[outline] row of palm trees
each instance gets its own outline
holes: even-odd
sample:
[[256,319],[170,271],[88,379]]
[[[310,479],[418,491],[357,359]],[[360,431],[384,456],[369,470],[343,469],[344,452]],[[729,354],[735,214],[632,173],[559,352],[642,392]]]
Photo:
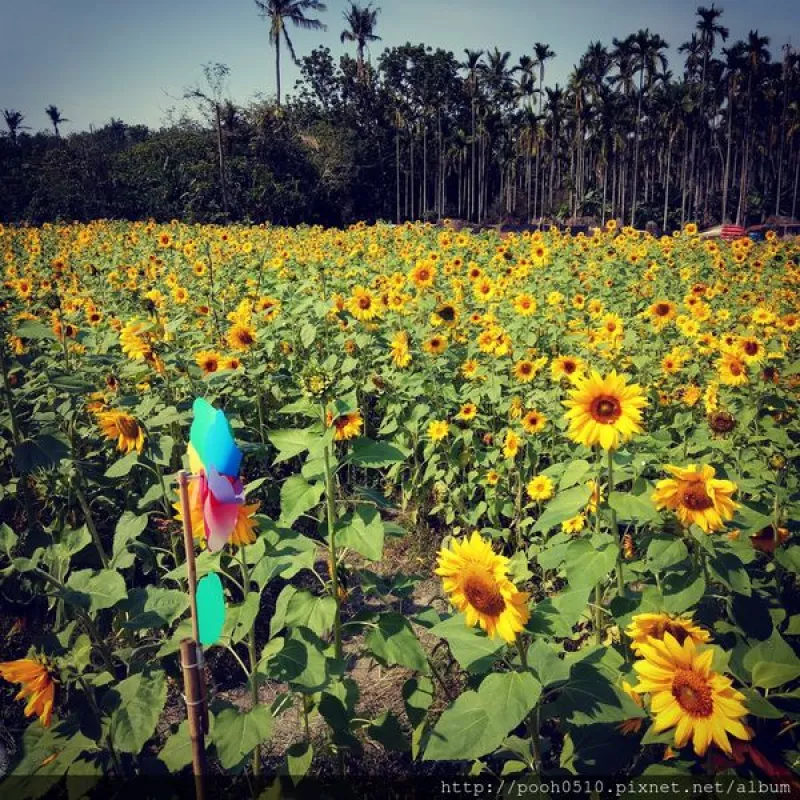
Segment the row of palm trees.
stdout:
[[[796,212],[800,163],[800,59],[788,45],[774,62],[767,38],[752,30],[742,41],[728,43],[729,33],[716,6],[698,7],[693,34],[678,49],[683,59],[681,75],[673,74],[665,54],[667,42],[647,28],[612,41],[611,47],[592,41],[563,85],[545,85],[547,68],[556,55],[547,43],[538,42],[515,62],[507,50],[465,50],[463,62],[444,50],[409,45],[386,49],[374,65],[364,59],[370,44],[381,39],[376,32],[380,9],[350,3],[340,40],[355,43],[355,62],[344,55],[337,70],[324,47],[299,60],[289,33],[292,28],[324,30],[326,25],[313,15],[327,10],[320,0],[254,0],[258,11],[269,23],[269,39],[275,49],[276,108],[283,129],[305,142],[307,130],[320,120],[359,142],[355,173],[369,174],[385,195],[376,216],[392,205],[396,219],[456,215],[478,221],[507,214],[530,220],[588,215],[617,218],[638,226],[651,219],[668,228],[694,218],[706,222]],[[237,118],[237,109],[217,88],[211,96],[194,94],[212,110],[223,211],[228,212],[226,152],[223,142]],[[302,65],[300,90],[282,107],[281,48]],[[16,111],[4,112],[12,140],[25,119]],[[56,134],[63,117],[53,105],[47,109]]]
[[[19,111],[14,109],[3,109],[3,117],[13,143],[16,143],[17,133],[29,128],[23,124],[26,117]],[[60,132],[59,125],[70,121],[62,116],[61,112],[56,106],[51,104],[45,108],[45,112],[49,118],[53,127],[55,136],[60,138]]]
[[[545,66],[556,55],[546,43],[538,42],[512,66],[509,52],[466,50],[460,77],[469,106],[469,131],[459,130],[457,116],[450,108],[449,141],[439,149],[455,152],[450,171],[467,170],[459,182],[457,211],[480,221],[499,200],[508,214],[522,205],[529,220],[562,211],[577,216],[589,207],[637,223],[643,203],[650,218],[656,195],[663,199],[662,223],[666,228],[671,205],[678,207],[680,219],[713,217],[747,219],[754,189],[760,210],[781,213],[784,192],[793,216],[797,211],[798,149],[798,53],[786,47],[781,63],[772,63],[768,38],[752,30],[745,39],[717,50],[730,36],[722,21],[722,8],[698,7],[694,33],[678,49],[685,58],[683,76],[677,80],[668,68],[665,39],[646,28],[614,42],[610,49],[593,41],[570,75],[566,86],[545,87]],[[325,25],[307,13],[326,11],[320,0],[254,0],[261,13],[270,20],[270,39],[276,50],[277,101],[280,105],[280,35],[296,60],[286,25],[324,31]],[[357,43],[358,76],[367,77],[363,54],[369,43],[380,39],[375,33],[379,9],[350,4],[340,41]],[[396,98],[395,122],[404,128],[412,151],[416,135],[427,141],[430,110],[408,98]],[[428,192],[427,181],[422,187],[418,213],[445,213],[446,192],[438,189],[443,182],[437,176],[437,191]],[[404,216],[401,206],[414,208],[415,200],[402,204],[399,175],[397,179],[397,217]],[[413,164],[405,172],[405,184],[414,170]],[[416,174],[428,172],[426,159]],[[441,127],[440,108],[436,109],[437,127]],[[768,183],[772,198],[763,196]],[[449,93],[440,86],[440,97]]]

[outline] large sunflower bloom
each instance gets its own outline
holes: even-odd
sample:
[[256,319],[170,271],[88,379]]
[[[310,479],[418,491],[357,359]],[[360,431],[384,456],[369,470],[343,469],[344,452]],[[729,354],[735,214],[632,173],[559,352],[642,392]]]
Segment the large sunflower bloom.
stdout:
[[118,411],[99,412],[97,416],[98,424],[106,438],[112,441],[116,441],[118,449],[123,452],[130,453],[134,448],[141,454],[144,444],[145,437],[143,428],[134,417],[126,413]]
[[641,613],[634,616],[625,633],[631,640],[631,649],[634,653],[638,653],[643,645],[647,644],[650,638],[661,640],[667,632],[676,639],[680,645],[689,637],[697,644],[706,644],[711,638],[709,632],[694,623],[690,615],[673,615],[663,612],[659,613]]
[[488,539],[484,541],[476,531],[471,537],[452,541],[449,548],[442,549],[438,555],[438,565],[435,573],[443,578],[443,587],[454,607],[465,614],[467,626],[479,625],[492,638],[499,636],[507,642],[512,643],[529,619],[528,594],[517,589],[507,576],[508,559],[494,552]]
[[598,443],[605,450],[617,449],[620,443],[628,440],[635,434],[642,432],[641,419],[641,410],[647,403],[640,386],[636,384],[628,384],[625,377],[613,371],[603,379],[597,372],[592,372],[590,376],[579,380],[564,404],[569,410],[564,414],[569,423],[568,436],[574,441],[590,447]]
[[696,465],[692,464],[684,468],[668,465],[664,468],[674,477],[659,481],[651,498],[658,509],[667,508],[673,510],[685,527],[695,523],[707,533],[722,529],[726,521],[732,519],[737,505],[730,497],[738,489],[733,481],[715,479],[715,469],[708,465]]
[[36,657],[0,663],[0,677],[12,683],[21,683],[21,688],[15,697],[16,700],[28,698],[24,711],[26,718],[36,714],[45,727],[50,727],[55,693],[55,682],[46,665]]
[[662,641],[652,638],[639,649],[642,659],[634,663],[634,668],[639,676],[639,684],[632,689],[637,692],[650,694],[650,709],[654,717],[654,732],[659,733],[675,726],[675,746],[682,749],[691,739],[696,756],[703,756],[712,742],[729,755],[732,749],[728,734],[745,741],[751,738],[742,721],[747,713],[743,695],[733,688],[731,679],[711,670],[713,652],[710,648],[698,654],[693,638],[686,638],[681,646],[670,633],[665,633]]

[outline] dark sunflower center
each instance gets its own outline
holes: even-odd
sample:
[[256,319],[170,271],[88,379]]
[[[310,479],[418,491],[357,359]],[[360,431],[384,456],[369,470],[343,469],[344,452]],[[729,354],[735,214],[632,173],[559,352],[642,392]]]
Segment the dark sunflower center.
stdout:
[[703,511],[713,507],[713,501],[709,496],[702,482],[691,482],[683,489],[682,496],[682,504],[687,508],[693,511]]
[[656,307],[656,311],[657,315],[661,316],[665,316],[669,314],[670,310],[670,306],[665,303],[659,303]]
[[614,423],[621,415],[621,407],[617,398],[609,396],[599,396],[592,401],[591,408],[591,415],[597,421],[606,424]]
[[245,330],[240,330],[237,335],[237,338],[240,344],[247,345],[252,344],[254,340],[249,331]]
[[532,365],[527,362],[520,365],[520,374],[528,376],[532,371]]
[[447,322],[452,322],[455,318],[455,309],[451,306],[442,306],[438,311],[438,316],[443,320]]
[[371,305],[371,299],[367,296],[361,296],[358,301],[358,305],[360,309],[365,310],[369,309]]
[[497,616],[505,610],[505,602],[497,586],[489,577],[479,576],[472,576],[465,582],[464,592],[471,605],[481,613],[492,616]]
[[576,364],[571,361],[565,361],[563,364],[563,368],[564,372],[568,374],[572,374],[576,368]]
[[689,670],[678,670],[673,678],[672,693],[683,710],[696,717],[709,717],[713,712],[713,702],[711,689],[707,682],[698,674]]
[[138,437],[139,431],[138,424],[134,418],[124,416],[117,419],[117,427],[121,434],[127,439],[134,439]]
[[745,342],[744,349],[745,353],[751,356],[756,355],[759,351],[759,346],[757,342],[751,341]]

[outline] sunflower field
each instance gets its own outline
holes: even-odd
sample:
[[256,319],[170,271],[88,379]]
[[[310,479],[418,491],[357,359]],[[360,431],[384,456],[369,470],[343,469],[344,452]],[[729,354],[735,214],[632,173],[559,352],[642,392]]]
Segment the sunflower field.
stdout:
[[[210,772],[293,781],[326,774],[544,776],[730,775],[791,780],[800,763],[800,620],[798,515],[799,241],[702,241],[694,225],[662,239],[611,224],[589,236],[551,231],[504,235],[414,224],[327,229],[102,222],[83,225],[0,228],[0,634],[0,737],[10,775],[29,780],[26,791],[42,794],[67,775],[94,779],[189,771],[192,758],[178,651],[190,624],[176,475],[182,468],[203,476],[189,491],[198,576],[219,574],[227,607],[222,634],[205,652]],[[215,481],[228,482],[188,445],[198,398],[228,422],[240,456],[228,484],[242,487],[236,505],[215,507]]]

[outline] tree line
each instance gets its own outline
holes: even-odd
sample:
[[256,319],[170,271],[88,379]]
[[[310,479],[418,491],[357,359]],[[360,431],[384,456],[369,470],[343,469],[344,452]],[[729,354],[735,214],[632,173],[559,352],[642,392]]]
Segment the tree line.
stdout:
[[[344,225],[357,219],[397,221],[455,217],[481,223],[615,218],[640,227],[651,220],[667,231],[688,221],[753,223],[770,216],[796,215],[800,161],[800,56],[787,46],[774,58],[768,38],[752,30],[744,40],[730,43],[721,8],[697,8],[694,31],[678,49],[683,63],[670,70],[664,39],[646,28],[606,44],[591,42],[563,85],[546,83],[547,70],[557,53],[540,41],[516,59],[500,48],[455,53],[421,44],[386,48],[374,60],[368,56],[370,44],[378,41],[379,9],[352,4],[345,13],[341,41],[355,44],[355,55],[335,59],[325,46],[298,57],[291,38],[292,27],[325,30],[320,0],[255,0],[275,53],[275,100],[236,104],[226,93],[227,66],[206,63],[203,84],[184,93],[202,112],[202,121],[183,118],[157,130],[113,119],[101,129],[61,136],[58,126],[67,121],[55,105],[46,109],[54,134],[28,133],[20,110],[4,109],[7,132],[0,139],[0,219],[42,221],[59,219],[144,218]],[[300,78],[287,98],[281,95],[281,58],[287,55],[300,66]]]

